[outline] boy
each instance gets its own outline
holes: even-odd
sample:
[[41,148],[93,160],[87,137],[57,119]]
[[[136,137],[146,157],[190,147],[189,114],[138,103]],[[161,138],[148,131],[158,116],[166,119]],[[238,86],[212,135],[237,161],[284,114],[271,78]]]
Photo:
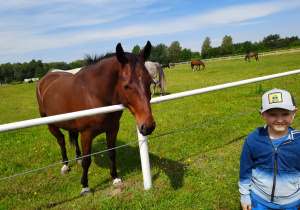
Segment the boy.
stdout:
[[244,143],[240,160],[239,189],[241,196],[241,205],[243,210],[250,209],[300,209],[300,132],[290,127],[297,111],[296,105],[292,96],[288,91],[279,89],[274,89],[265,93],[262,97],[262,108],[259,112],[268,125],[258,128],[247,137]]

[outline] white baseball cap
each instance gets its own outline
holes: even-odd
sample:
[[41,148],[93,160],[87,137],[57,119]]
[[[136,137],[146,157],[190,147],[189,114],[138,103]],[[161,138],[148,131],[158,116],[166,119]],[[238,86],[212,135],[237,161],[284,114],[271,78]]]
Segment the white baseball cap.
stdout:
[[275,89],[269,91],[265,93],[262,97],[262,104],[261,113],[273,108],[280,108],[288,110],[293,111],[296,109],[296,104],[295,104],[293,96],[287,91],[286,90],[278,89],[275,88]]

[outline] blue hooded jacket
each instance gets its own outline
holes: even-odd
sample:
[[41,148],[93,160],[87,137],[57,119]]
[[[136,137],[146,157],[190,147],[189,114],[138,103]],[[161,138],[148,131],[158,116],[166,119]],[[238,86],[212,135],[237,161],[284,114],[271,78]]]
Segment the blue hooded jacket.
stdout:
[[290,134],[287,139],[276,148],[275,148],[273,143],[268,134],[267,126],[259,127],[247,137],[244,143],[240,160],[239,189],[241,196],[241,203],[248,205],[251,205],[250,190],[265,201],[280,205],[285,205],[300,200],[300,132],[290,127]]

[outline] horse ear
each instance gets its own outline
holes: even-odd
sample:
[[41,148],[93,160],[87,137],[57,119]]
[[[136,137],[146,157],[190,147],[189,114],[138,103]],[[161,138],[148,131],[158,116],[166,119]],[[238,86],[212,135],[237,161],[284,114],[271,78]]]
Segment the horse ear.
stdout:
[[144,60],[145,61],[149,58],[151,51],[152,46],[150,42],[151,41],[147,41],[147,43],[143,50],[141,51],[140,55]]
[[119,62],[123,65],[125,65],[128,61],[126,57],[123,49],[120,43],[118,43],[116,47],[116,55]]

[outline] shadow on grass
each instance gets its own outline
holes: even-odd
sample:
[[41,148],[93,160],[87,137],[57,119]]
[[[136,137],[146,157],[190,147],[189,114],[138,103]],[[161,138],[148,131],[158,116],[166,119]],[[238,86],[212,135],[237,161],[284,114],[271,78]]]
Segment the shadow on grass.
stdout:
[[[155,173],[156,174],[151,174],[152,180],[156,180],[159,176],[159,173],[162,172],[166,174],[169,177],[172,188],[176,190],[183,186],[183,179],[185,171],[185,165],[177,161],[165,158],[162,158],[158,156],[153,154],[149,151],[150,168],[156,168],[159,172]],[[125,174],[129,174],[135,171],[142,171],[141,167],[140,154],[139,150],[138,143],[135,144],[138,146],[132,146],[132,145],[120,148],[116,150],[117,155],[116,162],[118,174],[121,179],[127,175]],[[109,162],[108,158],[101,157],[101,155],[97,155],[93,158],[96,165],[102,168],[109,168]],[[98,151],[105,150],[104,145],[97,144],[93,146],[92,152],[96,152]],[[117,140],[118,145],[122,145],[126,143]],[[108,172],[108,182],[112,180]],[[105,141],[105,139],[101,139],[100,141]],[[101,153],[107,156],[107,153]],[[96,188],[100,186],[100,185],[93,187]]]
[[42,209],[46,208],[48,209],[57,207],[57,206],[65,203],[70,202],[77,199],[81,198],[82,196],[79,195],[79,196],[74,197],[69,199],[58,202],[53,203],[45,206],[42,206],[38,209]]
[[241,140],[245,140],[248,135],[249,134],[245,135],[244,135],[230,141],[220,146],[215,147],[208,149],[210,150],[214,150],[219,149],[223,147],[231,144]]
[[[165,158],[162,158],[149,152],[150,165],[150,169],[154,168],[158,169],[156,173],[151,175],[153,180],[158,179],[161,172],[165,173],[169,178],[171,187],[175,190],[180,189],[183,185],[183,180],[184,174],[188,172],[187,165],[180,163],[180,162]],[[121,179],[132,172],[139,171],[142,173],[141,167],[139,147],[130,145],[130,146],[123,147],[116,150],[117,153],[116,162],[118,174]],[[109,173],[109,160],[107,156],[107,151],[94,156],[92,160],[99,167],[108,169],[107,174],[107,178],[103,181],[95,186],[90,186],[92,193],[96,191],[97,188],[101,188],[102,185],[107,184],[113,181]],[[79,195],[73,198],[68,199],[58,202],[52,203],[41,207],[44,208],[54,208],[60,205],[77,199],[83,197]],[[106,144],[102,144],[98,142],[105,142],[104,138],[99,139],[101,140],[97,140],[98,143],[93,144],[92,153],[100,151],[106,150]],[[220,146],[209,149],[212,150],[219,149],[226,146],[238,141],[242,140],[248,135],[244,135],[228,142]],[[117,144],[120,145],[126,144],[124,142],[117,140]],[[126,186],[126,180],[125,183]]]
[[[149,152],[150,168],[158,168],[157,173],[151,174],[152,178],[152,181],[158,179],[161,172],[165,173],[169,177],[171,186],[175,190],[181,188],[183,185],[183,181],[184,173],[186,173],[186,166],[180,162],[171,160],[166,158],[162,158]],[[140,154],[139,150],[138,143],[135,144],[138,146],[133,146],[131,145],[117,149],[116,162],[119,178],[125,177],[126,175],[136,171],[142,171],[141,167]],[[107,178],[103,181],[95,186],[89,186],[93,194],[98,188],[113,181],[113,180],[109,173],[110,167],[107,151],[93,156],[92,161],[99,167],[108,169],[107,172]],[[106,143],[104,145],[98,142],[106,142],[105,137],[101,139],[94,142],[92,149],[92,154],[101,151],[106,150]],[[79,195],[73,198],[68,199],[57,202],[51,203],[47,205],[44,205],[40,208],[54,208],[60,205],[77,199],[83,197]],[[124,145],[125,143],[121,141],[117,140],[117,145]],[[126,185],[126,180],[124,184]]]

